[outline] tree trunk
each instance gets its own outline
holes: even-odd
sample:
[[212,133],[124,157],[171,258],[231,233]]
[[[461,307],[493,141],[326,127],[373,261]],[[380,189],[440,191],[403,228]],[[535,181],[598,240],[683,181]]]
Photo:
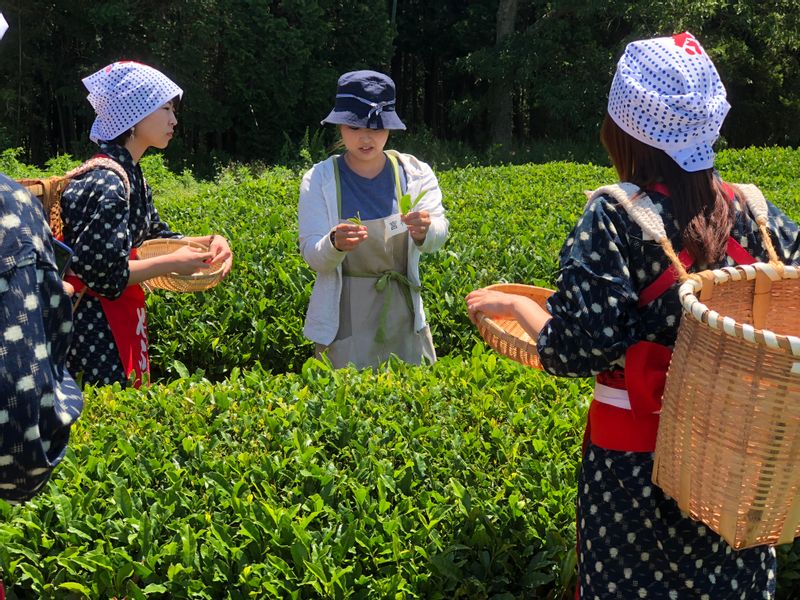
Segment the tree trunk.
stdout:
[[[489,108],[490,132],[492,145],[499,145],[510,149],[512,144],[513,124],[513,98],[511,85],[513,80],[505,69],[504,60],[499,60],[500,66],[500,71],[498,75],[491,83],[489,102]],[[518,0],[500,0],[497,13],[496,28],[496,46],[498,53],[504,52],[503,46],[506,40],[514,31],[518,5]]]
[[424,119],[427,128],[436,135],[440,135],[439,126],[439,116],[438,112],[439,100],[438,95],[440,71],[440,60],[438,56],[434,55],[427,61],[424,85]]

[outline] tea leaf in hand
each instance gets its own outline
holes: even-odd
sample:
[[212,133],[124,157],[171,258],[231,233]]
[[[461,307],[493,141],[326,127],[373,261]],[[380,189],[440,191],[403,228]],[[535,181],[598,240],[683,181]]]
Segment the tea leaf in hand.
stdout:
[[409,208],[409,211],[414,209],[415,207],[421,200],[424,197],[428,190],[423,190],[417,197],[413,202]]
[[427,192],[429,190],[423,190],[412,202],[410,194],[406,193],[400,198],[399,205],[401,214],[406,214],[412,210],[417,205]]
[[400,198],[399,202],[399,206],[401,214],[405,214],[410,211],[411,205],[411,198],[410,194],[406,193]]
[[360,213],[358,210],[355,216],[347,219],[347,221],[355,224],[360,225],[362,224],[362,220],[360,218]]

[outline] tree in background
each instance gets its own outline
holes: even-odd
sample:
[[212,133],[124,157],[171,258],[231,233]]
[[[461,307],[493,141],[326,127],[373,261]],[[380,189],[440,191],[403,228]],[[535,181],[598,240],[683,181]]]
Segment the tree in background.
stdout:
[[[508,68],[504,61],[498,60],[497,76],[491,83],[489,104],[491,129],[491,142],[495,145],[510,147],[512,143],[513,101],[513,90],[510,84],[514,81],[514,71]],[[504,45],[506,41],[514,32],[519,0],[499,0],[496,27],[496,46],[500,57],[506,55],[510,49]]]
[[93,116],[79,79],[117,59],[133,59],[152,64],[180,83],[186,93],[179,114],[179,135],[166,153],[173,163],[195,166],[232,160],[274,162],[285,157],[286,144],[317,136],[319,119],[331,108],[337,75],[352,69],[368,68],[390,72],[398,86],[398,110],[414,134],[467,144],[481,150],[522,148],[543,140],[595,141],[616,59],[629,40],[692,30],[712,55],[726,84],[733,107],[722,134],[731,145],[766,144],[798,145],[800,138],[800,13],[795,0],[654,0],[646,3],[617,0],[437,0],[136,0],[10,0],[1,7],[11,26],[0,48],[0,147],[23,147],[25,161],[41,163],[61,151],[81,157],[92,151],[87,135]]
[[164,1],[92,0],[18,0],[2,6],[11,27],[0,51],[2,129],[0,145],[24,147],[26,161],[41,163],[59,151],[82,155],[91,151],[88,134],[93,115],[80,79],[114,60],[131,59],[154,65],[180,84],[185,93],[178,117],[180,133],[168,154],[176,158],[200,155],[251,161],[275,159],[285,141],[284,132],[297,137],[309,126],[315,127],[331,107],[338,74],[354,68],[388,68],[392,50],[392,30],[388,20],[385,0],[260,1],[254,0],[176,0]]

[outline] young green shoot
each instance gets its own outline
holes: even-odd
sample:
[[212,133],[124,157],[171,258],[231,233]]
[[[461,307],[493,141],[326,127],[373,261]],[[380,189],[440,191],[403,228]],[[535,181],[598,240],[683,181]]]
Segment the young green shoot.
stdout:
[[399,204],[401,214],[406,214],[412,211],[415,207],[425,195],[428,190],[423,190],[412,202],[411,197],[409,193],[404,194],[400,199]]

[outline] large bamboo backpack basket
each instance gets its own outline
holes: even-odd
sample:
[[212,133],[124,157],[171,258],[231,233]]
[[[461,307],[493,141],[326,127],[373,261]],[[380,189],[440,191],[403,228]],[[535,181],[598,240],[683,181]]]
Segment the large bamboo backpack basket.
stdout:
[[739,197],[744,199],[760,230],[770,262],[725,268],[689,275],[676,255],[649,198],[629,183],[597,190],[616,197],[642,229],[660,243],[678,271],[681,282],[679,296],[684,311],[666,381],[656,447],[653,480],[693,518],[701,520],[737,550],[763,544],[791,543],[800,533],[800,289],[799,268],[780,263],[767,230],[767,204],[761,192],[753,185],[736,186]]
[[101,156],[97,156],[88,160],[79,166],[62,176],[54,176],[42,178],[33,178],[16,180],[22,185],[27,188],[29,192],[40,200],[52,231],[53,236],[59,239],[63,239],[63,225],[61,217],[61,195],[73,178],[86,173],[94,169],[102,168],[110,170],[117,174],[122,181],[125,189],[126,197],[130,198],[130,185],[128,177],[123,168],[115,160]]

